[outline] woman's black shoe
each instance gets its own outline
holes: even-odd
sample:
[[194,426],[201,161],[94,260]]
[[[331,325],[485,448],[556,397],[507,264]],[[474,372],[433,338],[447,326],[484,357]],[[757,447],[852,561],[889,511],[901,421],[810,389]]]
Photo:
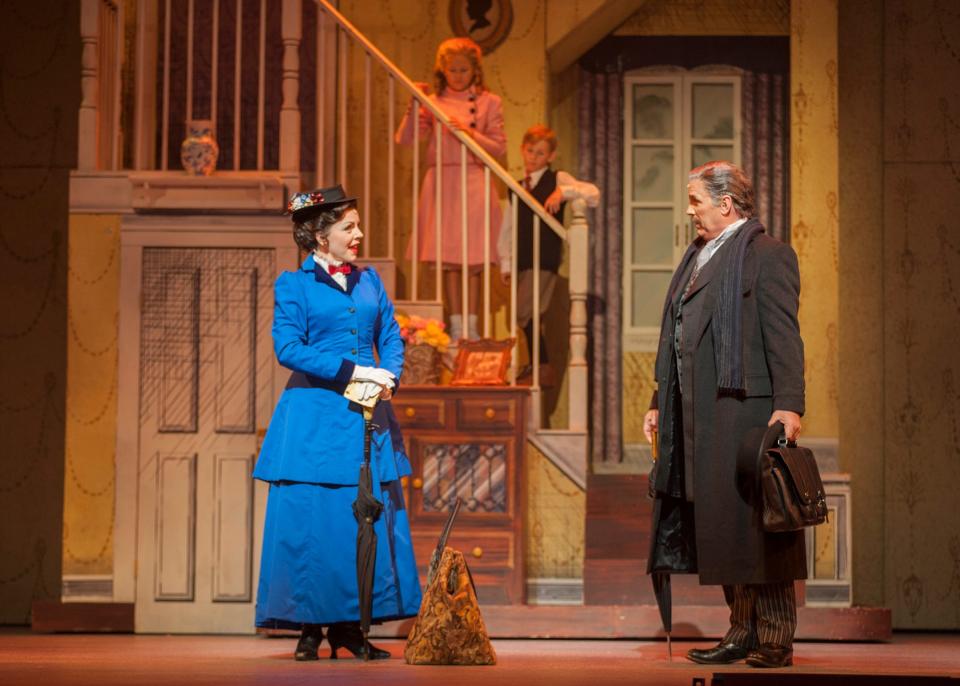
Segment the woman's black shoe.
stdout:
[[295,661],[309,661],[318,660],[318,649],[323,639],[322,627],[315,625],[304,625],[302,632],[295,651]]
[[[391,656],[389,652],[375,647],[368,641],[364,644],[363,636],[358,624],[333,624],[328,628],[327,637],[331,647],[330,659],[338,659],[337,651],[341,646],[351,652],[355,657],[365,659],[386,659]],[[369,656],[366,655],[369,647]]]

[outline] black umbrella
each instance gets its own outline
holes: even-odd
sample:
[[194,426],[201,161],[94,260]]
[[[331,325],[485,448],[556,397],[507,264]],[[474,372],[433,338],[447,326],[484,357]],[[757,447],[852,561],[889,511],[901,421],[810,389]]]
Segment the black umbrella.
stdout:
[[458,496],[453,507],[450,512],[443,528],[436,547],[432,554],[428,569],[426,587],[430,586],[434,577],[438,571],[442,556],[453,525],[462,503],[462,498]]
[[671,641],[672,623],[672,610],[671,581],[669,572],[653,572],[651,575],[654,592],[664,630],[667,640],[668,656],[668,660],[672,662],[672,645]]
[[[651,575],[654,593],[665,634],[667,638],[668,660],[672,661],[672,645],[671,641],[672,623],[672,602],[670,576],[668,571],[653,571]],[[654,462],[654,467],[650,474],[648,484],[648,496],[656,499],[656,492],[654,484],[659,455],[658,429],[652,428],[651,455]],[[660,509],[656,508],[655,513]]]
[[373,527],[383,510],[383,503],[376,498],[373,493],[370,463],[371,453],[371,439],[375,426],[372,422],[373,408],[364,407],[364,457],[359,476],[357,497],[353,504],[353,511],[358,524],[356,565],[360,613],[360,623],[364,644],[364,660],[370,660],[368,636],[372,618],[373,589],[377,544],[377,536]]

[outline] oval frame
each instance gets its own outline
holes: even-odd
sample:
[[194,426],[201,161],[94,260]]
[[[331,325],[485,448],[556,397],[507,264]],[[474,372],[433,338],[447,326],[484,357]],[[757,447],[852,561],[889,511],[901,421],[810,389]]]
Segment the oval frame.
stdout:
[[464,21],[464,15],[470,16],[470,4],[475,4],[478,0],[450,0],[448,8],[448,15],[450,26],[454,35],[469,38],[477,43],[485,55],[494,51],[508,36],[512,27],[513,15],[511,0],[489,0],[490,8],[480,14],[474,21],[486,20],[486,15],[493,10],[497,10],[495,23],[488,22],[487,26],[478,27],[484,31],[475,29],[471,31]]

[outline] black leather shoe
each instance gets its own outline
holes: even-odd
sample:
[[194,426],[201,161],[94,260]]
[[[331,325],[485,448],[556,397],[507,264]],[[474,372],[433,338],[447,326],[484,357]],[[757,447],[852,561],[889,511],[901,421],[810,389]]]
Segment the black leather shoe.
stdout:
[[786,647],[771,643],[764,643],[757,648],[748,652],[746,659],[746,663],[752,667],[769,668],[777,668],[791,666],[793,663],[792,659],[793,653],[792,648]]
[[364,643],[363,636],[359,626],[355,624],[340,623],[329,626],[327,637],[331,647],[331,659],[338,659],[338,649],[342,647],[351,652],[355,657],[369,660],[386,659],[392,657],[389,652],[376,647],[368,641]]
[[322,627],[314,625],[305,625],[302,630],[301,636],[297,644],[294,657],[296,661],[309,661],[318,660],[318,649],[323,639]]
[[687,658],[694,662],[702,664],[729,664],[747,658],[748,650],[733,643],[724,643],[722,642],[712,648],[706,649],[692,649],[688,651]]

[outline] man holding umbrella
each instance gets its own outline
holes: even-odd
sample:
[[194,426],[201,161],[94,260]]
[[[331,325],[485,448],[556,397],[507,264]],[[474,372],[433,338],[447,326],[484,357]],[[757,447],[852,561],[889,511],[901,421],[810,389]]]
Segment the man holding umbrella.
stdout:
[[762,528],[755,474],[737,464],[740,451],[756,456],[763,427],[782,422],[787,439],[796,440],[804,407],[803,347],[797,318],[800,282],[796,255],[790,247],[765,234],[763,226],[753,216],[753,189],[743,170],[730,162],[709,162],[689,172],[687,211],[698,233],[675,272],[666,297],[655,372],[657,388],[643,424],[648,440],[657,442],[659,457],[650,480],[655,499],[648,572],[653,574],[659,603],[669,623],[669,573],[697,573],[701,584],[721,584],[731,612],[731,627],[716,647],[690,650],[687,658],[702,664],[723,664],[743,660],[754,667],[780,667],[792,665],[792,644],[796,626],[795,580],[807,576],[803,532],[767,534]]

